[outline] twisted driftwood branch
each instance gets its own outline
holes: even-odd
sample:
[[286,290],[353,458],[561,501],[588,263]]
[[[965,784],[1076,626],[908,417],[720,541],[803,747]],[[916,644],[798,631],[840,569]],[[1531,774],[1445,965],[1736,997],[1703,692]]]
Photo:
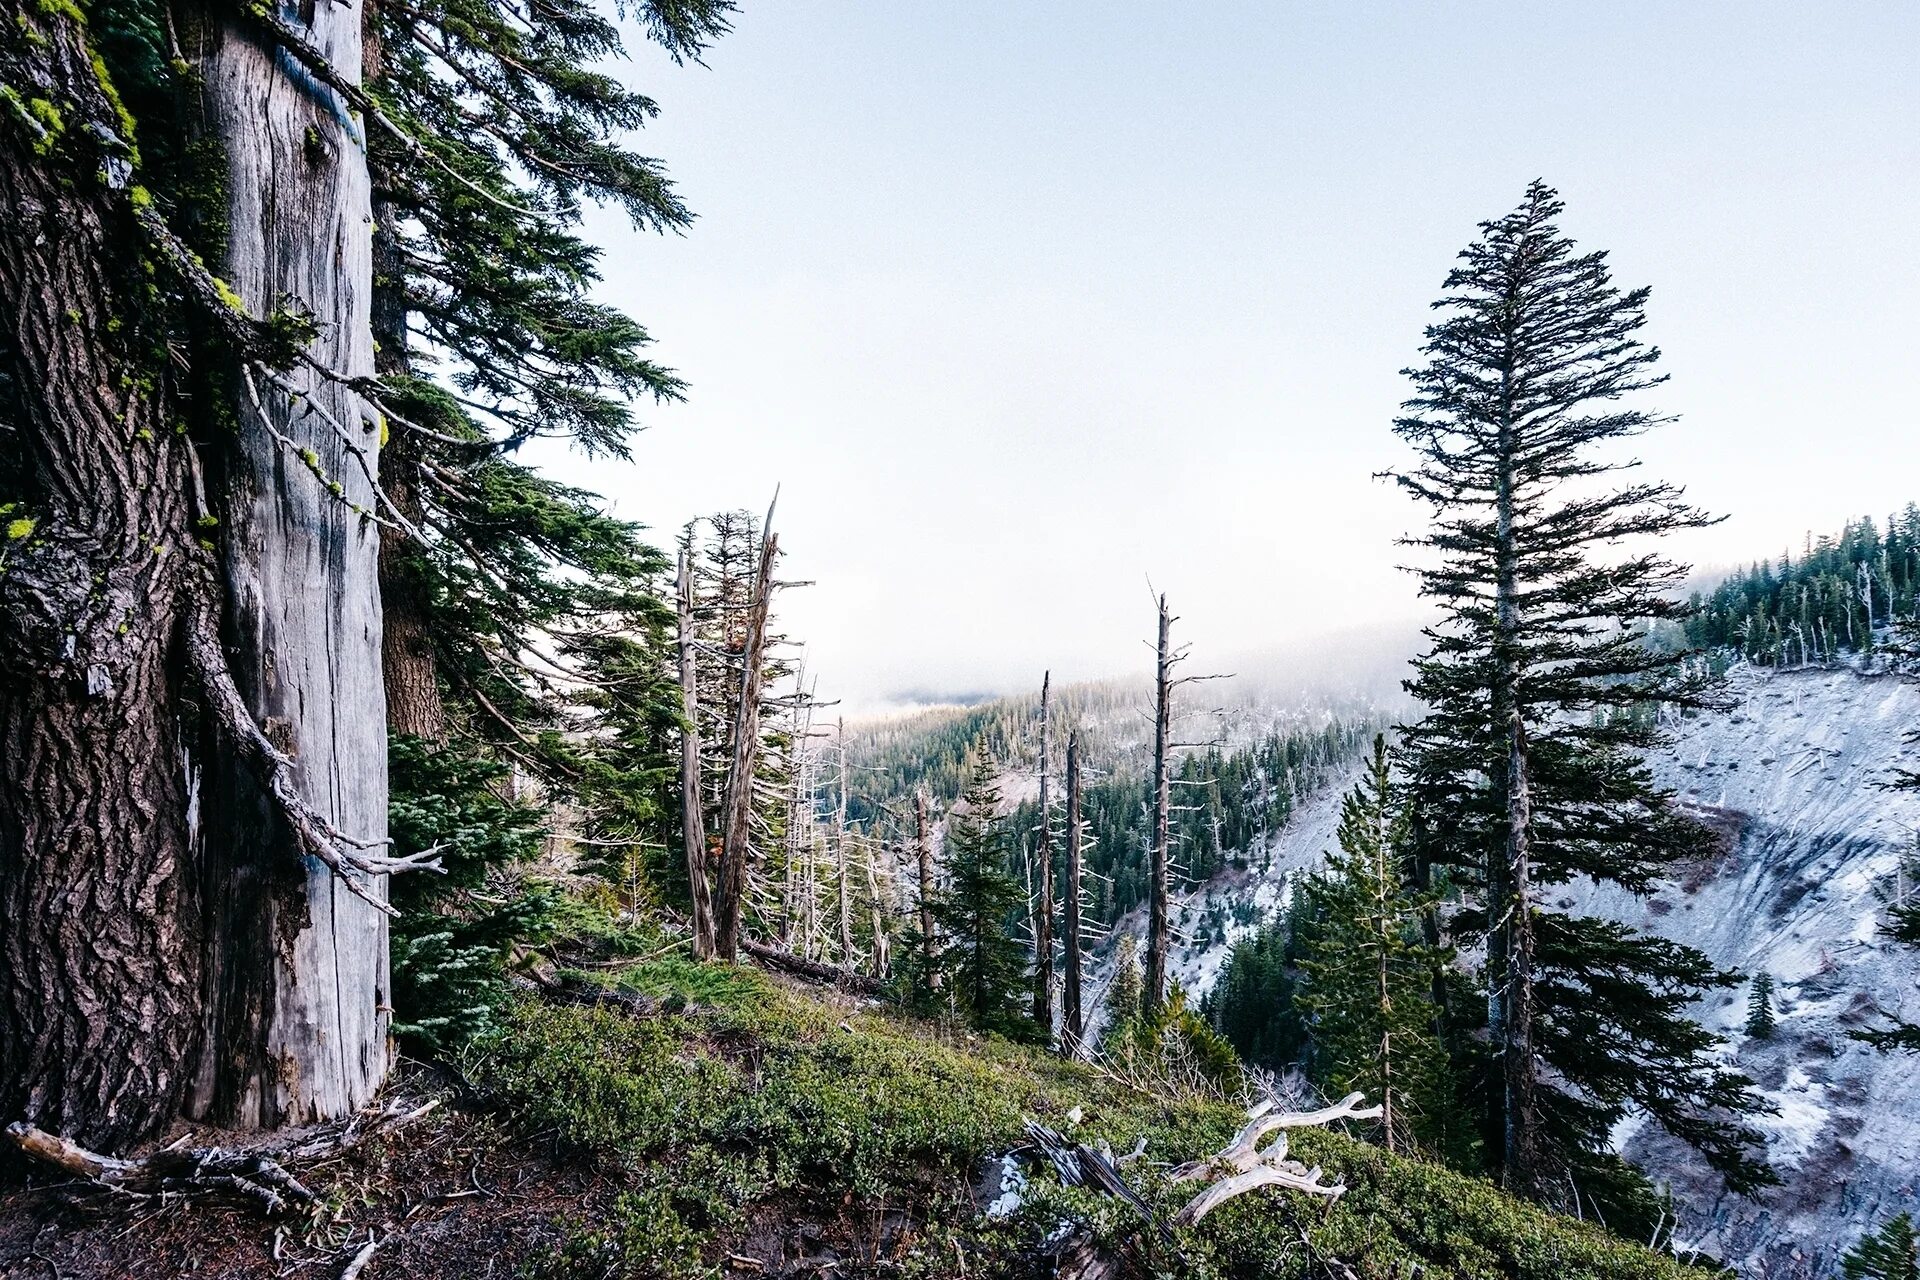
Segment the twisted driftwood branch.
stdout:
[[[1271,1112],[1272,1102],[1259,1104],[1233,1140],[1213,1160],[1184,1165],[1173,1174],[1176,1182],[1198,1180],[1223,1167],[1233,1172],[1199,1192],[1174,1216],[1174,1224],[1190,1228],[1225,1201],[1261,1187],[1276,1186],[1326,1197],[1331,1204],[1347,1190],[1343,1183],[1323,1183],[1323,1170],[1287,1158],[1288,1144],[1285,1131],[1292,1128],[1323,1125],[1336,1120],[1378,1118],[1382,1113],[1382,1106],[1365,1107],[1363,1094],[1355,1091],[1336,1104],[1310,1112]],[[1259,1145],[1262,1139],[1279,1130],[1280,1136],[1263,1150]]]
[[[1306,1112],[1276,1112],[1270,1099],[1251,1109],[1248,1121],[1221,1152],[1209,1159],[1180,1166],[1171,1176],[1175,1183],[1200,1181],[1222,1172],[1227,1175],[1203,1188],[1171,1218],[1171,1226],[1191,1228],[1222,1203],[1261,1187],[1274,1186],[1325,1197],[1330,1204],[1346,1192],[1345,1184],[1323,1182],[1324,1170],[1287,1159],[1289,1129],[1327,1124],[1337,1120],[1378,1118],[1383,1112],[1380,1106],[1365,1107],[1363,1094],[1356,1092],[1329,1106]],[[1128,1156],[1115,1158],[1107,1149],[1095,1150],[1037,1122],[1028,1121],[1024,1129],[1029,1140],[1051,1163],[1064,1186],[1086,1186],[1121,1200],[1141,1219],[1151,1239],[1180,1259],[1172,1232],[1124,1179],[1118,1165],[1143,1153],[1144,1141]],[[1083,1228],[1065,1235],[1053,1248],[1055,1276],[1077,1280],[1117,1280],[1128,1271],[1128,1260],[1098,1250],[1090,1232]],[[1279,1136],[1263,1148],[1261,1142],[1276,1132]]]

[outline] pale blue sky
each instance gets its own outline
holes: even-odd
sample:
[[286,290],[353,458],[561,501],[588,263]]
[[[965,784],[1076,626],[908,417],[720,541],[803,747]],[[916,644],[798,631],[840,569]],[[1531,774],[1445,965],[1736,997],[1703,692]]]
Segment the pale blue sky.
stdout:
[[1620,282],[1653,285],[1652,329],[1673,379],[1655,403],[1684,417],[1642,450],[1655,470],[1731,520],[1675,548],[1702,563],[1774,552],[1801,531],[1920,496],[1920,439],[1910,386],[1920,325],[1920,5],[1715,3],[1075,4],[747,3],[703,70],[642,55],[628,70],[664,110],[643,146],[666,160],[700,219],[685,238],[638,236],[606,217],[590,224],[608,248],[606,293],[640,318],[693,386],[688,404],[651,411],[633,468],[566,466],[628,514],[664,530],[716,506],[762,506],[778,481],[789,575],[818,581],[783,604],[827,690],[865,707],[901,688],[992,688],[1131,670],[1150,628],[1145,575],[1169,591],[1199,652],[1228,654],[1409,616],[1414,600],[1390,544],[1419,514],[1370,474],[1400,456],[1388,428],[1431,301],[1454,253],[1538,175],[1562,188],[1570,233],[1613,254]]

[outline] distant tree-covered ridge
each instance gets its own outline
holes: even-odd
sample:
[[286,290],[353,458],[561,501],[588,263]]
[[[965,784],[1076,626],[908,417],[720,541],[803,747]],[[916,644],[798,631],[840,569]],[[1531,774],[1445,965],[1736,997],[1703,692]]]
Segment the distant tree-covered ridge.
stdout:
[[[1257,860],[1270,835],[1283,827],[1299,802],[1342,774],[1384,723],[1379,717],[1359,711],[1291,716],[1242,744],[1207,745],[1186,750],[1172,768],[1174,809],[1169,827],[1175,879],[1188,884],[1204,882],[1230,865]],[[1078,729],[1089,767],[1082,800],[1087,834],[1085,908],[1090,925],[1106,926],[1145,901],[1148,889],[1149,772],[1143,744],[1126,736],[1136,729],[1144,692],[1118,683],[1071,685],[1055,691],[1055,716]],[[854,766],[848,810],[854,821],[899,825],[912,808],[911,794],[923,786],[935,801],[952,802],[964,787],[969,750],[983,743],[1011,774],[1037,767],[1037,698],[1014,697],[962,709],[938,709],[854,730],[847,735]],[[1031,798],[1008,804],[1009,857],[1021,869],[1040,829],[1037,805]],[[1202,717],[1190,718],[1196,740],[1208,736]]]
[[1735,648],[1749,660],[1763,665],[1786,666],[1830,662],[1844,652],[1871,652],[1891,624],[1914,616],[1920,593],[1920,503],[1911,503],[1880,525],[1871,516],[1848,522],[1838,535],[1808,535],[1798,556],[1784,551],[1777,561],[1762,561],[1693,597],[1694,613],[1685,625],[1685,637],[1693,646]]

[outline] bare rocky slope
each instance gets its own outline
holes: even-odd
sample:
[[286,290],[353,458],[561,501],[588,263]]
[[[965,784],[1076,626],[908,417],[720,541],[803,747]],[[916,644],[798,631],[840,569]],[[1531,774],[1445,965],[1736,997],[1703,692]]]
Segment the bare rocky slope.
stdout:
[[[1919,891],[1898,869],[1920,839],[1920,795],[1888,791],[1883,784],[1894,764],[1920,765],[1920,750],[1905,739],[1920,723],[1920,685],[1894,676],[1841,668],[1773,672],[1740,665],[1729,674],[1730,709],[1678,721],[1652,764],[1660,780],[1727,836],[1724,853],[1644,900],[1591,886],[1569,888],[1560,906],[1619,919],[1700,948],[1722,966],[1775,977],[1779,1031],[1768,1041],[1745,1038],[1746,988],[1718,995],[1695,1014],[1726,1038],[1726,1049],[1780,1110],[1760,1123],[1783,1184],[1751,1199],[1726,1194],[1703,1166],[1662,1132],[1630,1120],[1616,1136],[1625,1152],[1671,1184],[1682,1209],[1681,1242],[1727,1260],[1748,1280],[1811,1280],[1837,1275],[1837,1258],[1863,1231],[1920,1199],[1920,1057],[1878,1053],[1846,1035],[1891,1015],[1920,1019],[1920,955],[1884,942],[1878,928],[1892,894]],[[1175,920],[1187,937],[1206,932],[1209,942],[1175,946],[1173,974],[1196,999],[1212,988],[1232,944],[1283,903],[1288,876],[1316,867],[1335,836],[1341,786],[1335,784],[1303,806],[1247,870],[1226,873],[1186,896]],[[1138,934],[1145,923],[1135,916],[1121,930]]]

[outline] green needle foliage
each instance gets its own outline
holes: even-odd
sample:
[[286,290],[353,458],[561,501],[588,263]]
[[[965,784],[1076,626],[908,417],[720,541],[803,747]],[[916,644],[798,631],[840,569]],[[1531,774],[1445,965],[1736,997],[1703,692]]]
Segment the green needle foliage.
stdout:
[[503,970],[513,943],[541,930],[548,913],[549,895],[523,878],[519,870],[539,854],[547,816],[540,810],[502,797],[502,784],[508,772],[502,764],[402,735],[389,742],[390,832],[398,855],[438,848],[445,875],[420,874],[393,878],[389,887],[400,913],[391,925],[394,1031],[415,1053],[444,1053],[491,1029],[508,992]]
[[1444,1048],[1435,1032],[1439,1011],[1432,998],[1435,974],[1449,962],[1447,951],[1424,943],[1420,923],[1434,905],[1434,895],[1414,891],[1402,881],[1402,824],[1393,793],[1389,753],[1384,736],[1376,736],[1367,774],[1344,799],[1337,852],[1329,852],[1325,871],[1301,886],[1314,922],[1299,963],[1304,976],[1293,997],[1311,1020],[1314,1076],[1329,1097],[1357,1090],[1385,1108],[1381,1123],[1382,1142],[1389,1150],[1438,1145],[1451,1109]]
[[1695,645],[1737,648],[1749,661],[1773,667],[1833,662],[1843,652],[1873,652],[1876,629],[1884,629],[1891,619],[1911,617],[1920,598],[1920,504],[1909,503],[1902,511],[1888,516],[1882,528],[1870,516],[1848,522],[1837,536],[1808,537],[1799,557],[1783,552],[1778,561],[1755,564],[1744,574],[1730,576],[1710,593],[1693,597],[1694,614],[1685,623],[1686,638]]
[[1029,1039],[1040,1034],[1023,1011],[1027,966],[1026,948],[1009,932],[1010,924],[1024,908],[1024,891],[1008,870],[1004,824],[995,818],[999,800],[994,761],[983,745],[976,751],[968,787],[949,819],[945,850],[946,880],[931,909],[942,940],[937,962],[945,986],[965,1020],[973,1027]]
[[[692,217],[659,161],[635,149],[634,138],[658,113],[654,100],[601,70],[627,53],[613,15],[585,0],[522,5],[496,0],[369,0],[365,84],[390,125],[366,130],[374,194],[374,318],[382,483],[395,529],[383,537],[382,576],[390,691],[401,665],[415,668],[406,686],[433,696],[395,707],[394,727],[506,762],[570,809],[590,870],[602,871],[636,907],[680,888],[665,852],[679,830],[671,770],[680,714],[670,680],[671,610],[662,597],[668,563],[635,523],[613,517],[595,494],[554,482],[517,454],[529,440],[556,438],[596,456],[627,459],[639,403],[679,398],[682,380],[647,355],[651,337],[633,317],[594,298],[601,251],[580,233],[587,204],[614,205],[641,231],[680,232]],[[677,63],[691,61],[729,28],[732,0],[644,0],[622,12]]]
[[1456,937],[1486,944],[1487,1036],[1500,1058],[1498,1084],[1482,1090],[1489,1149],[1507,1186],[1554,1201],[1586,1200],[1618,1225],[1628,1216],[1612,1190],[1630,1186],[1607,1141],[1612,1124],[1638,1107],[1693,1145],[1737,1187],[1755,1187],[1771,1177],[1754,1156],[1759,1136],[1738,1120],[1758,1106],[1747,1080],[1714,1060],[1715,1042],[1687,1013],[1704,992],[1735,981],[1697,950],[1549,906],[1556,887],[1585,879],[1645,893],[1675,861],[1709,853],[1712,836],[1677,812],[1642,760],[1658,735],[1656,709],[1698,707],[1710,698],[1690,655],[1645,644],[1647,628],[1686,616],[1674,593],[1685,571],[1652,548],[1659,536],[1710,522],[1673,486],[1648,480],[1606,487],[1630,463],[1617,450],[1664,420],[1621,401],[1660,383],[1657,350],[1641,342],[1648,291],[1616,288],[1604,252],[1582,252],[1555,225],[1564,207],[1552,189],[1536,181],[1513,212],[1485,223],[1447,279],[1396,433],[1413,448],[1414,463],[1393,478],[1432,511],[1429,529],[1408,541],[1428,553],[1419,588],[1441,611],[1408,688],[1429,710],[1403,734],[1415,879],[1448,867],[1471,901],[1447,921]]
[[1904,1211],[1863,1239],[1841,1259],[1841,1275],[1847,1280],[1920,1280],[1920,1236],[1910,1215]]
[[1744,1029],[1750,1037],[1764,1039],[1771,1038],[1776,1028],[1776,1020],[1772,1002],[1775,984],[1771,974],[1763,971],[1755,977],[1750,992],[1748,1004],[1748,1015]]
[[1296,891],[1290,898],[1288,917],[1261,926],[1234,946],[1216,984],[1203,1003],[1203,1013],[1249,1065],[1280,1073],[1304,1059],[1311,1034],[1296,999],[1299,977],[1301,926],[1308,898]]

